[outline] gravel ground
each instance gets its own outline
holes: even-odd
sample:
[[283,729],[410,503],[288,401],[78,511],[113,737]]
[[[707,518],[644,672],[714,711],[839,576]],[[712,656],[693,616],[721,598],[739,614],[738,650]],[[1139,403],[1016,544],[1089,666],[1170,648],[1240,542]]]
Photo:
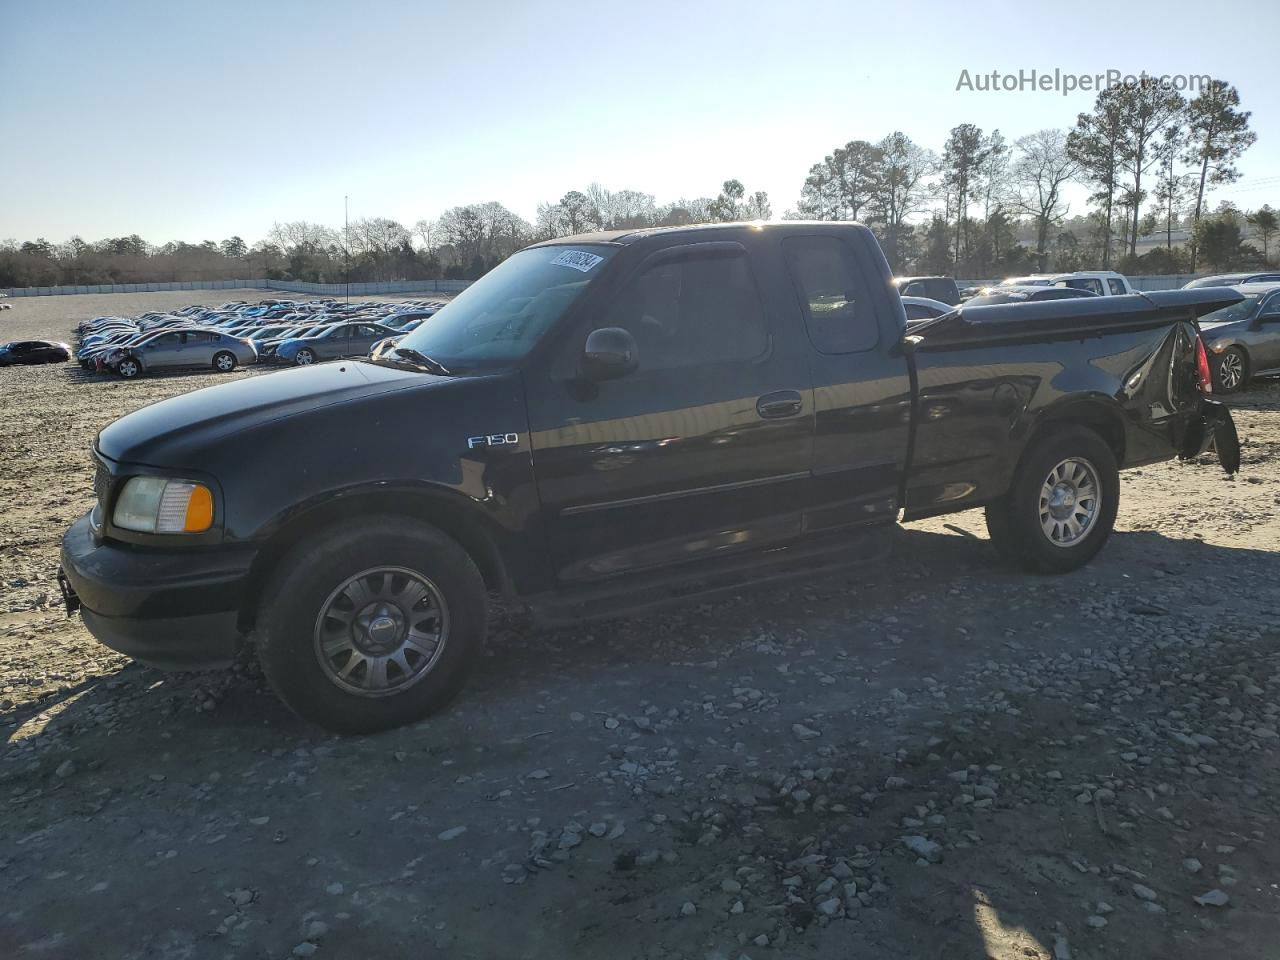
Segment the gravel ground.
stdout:
[[[1276,957],[1280,940],[1280,587],[1280,387],[1266,383],[1234,400],[1245,465],[1231,481],[1211,462],[1160,465],[1125,474],[1118,532],[1098,560],[1075,575],[1039,580],[999,566],[976,512],[910,526],[889,563],[656,615],[568,630],[531,632],[501,618],[478,676],[453,709],[413,727],[370,738],[334,739],[304,725],[276,703],[249,657],[227,673],[175,675],[149,671],[105,650],[59,608],[55,578],[59,535],[91,502],[88,450],[98,428],[141,404],[218,381],[208,373],[127,382],[84,376],[70,366],[0,370],[0,731],[0,791],[8,810],[0,830],[0,956],[202,958],[207,957],[709,958],[986,957],[1005,958]],[[191,293],[40,298],[0,314],[0,337],[66,336],[81,317],[188,303]]]

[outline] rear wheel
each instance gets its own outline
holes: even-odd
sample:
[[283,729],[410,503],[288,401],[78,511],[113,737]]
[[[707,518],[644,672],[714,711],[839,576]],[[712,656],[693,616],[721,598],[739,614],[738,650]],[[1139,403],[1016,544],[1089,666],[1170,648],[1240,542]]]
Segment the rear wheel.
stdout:
[[312,365],[316,360],[316,355],[310,348],[304,348],[299,350],[295,357],[295,365]]
[[286,705],[307,720],[338,733],[369,733],[410,723],[448,702],[460,690],[482,647],[486,629],[487,597],[483,581],[471,558],[455,541],[431,526],[405,518],[385,517],[349,522],[304,541],[283,558],[263,592],[256,625],[258,655],[268,681]]
[[236,368],[237,362],[236,357],[230,351],[221,351],[214,356],[213,361],[213,365],[214,369],[220,372],[227,373],[231,372]]
[[126,357],[119,361],[116,367],[116,371],[119,376],[125,379],[131,379],[135,378],[141,374],[142,370],[140,362],[134,358],[130,357]]
[[1217,367],[1215,388],[1221,393],[1226,394],[1232,393],[1244,388],[1248,384],[1249,374],[1249,366],[1247,357],[1242,349],[1233,346],[1224,351],[1218,362]]
[[1051,574],[1071,571],[1088,562],[1103,547],[1114,525],[1119,501],[1119,474],[1114,452],[1099,435],[1083,427],[1068,427],[1043,437],[1028,450],[1006,495],[986,508],[988,533],[1000,554],[1032,572]]

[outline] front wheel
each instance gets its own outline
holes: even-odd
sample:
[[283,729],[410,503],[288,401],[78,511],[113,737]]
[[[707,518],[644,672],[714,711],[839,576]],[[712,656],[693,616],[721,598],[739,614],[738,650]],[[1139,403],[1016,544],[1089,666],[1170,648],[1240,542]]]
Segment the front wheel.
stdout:
[[219,372],[228,373],[234,371],[237,365],[236,357],[231,353],[227,351],[221,351],[214,356],[213,361],[213,368]]
[[448,702],[460,690],[482,647],[486,630],[487,597],[482,577],[465,550],[438,529],[416,521],[388,516],[352,521],[304,541],[279,562],[276,573],[264,588],[256,622],[257,652],[267,680],[287,706],[307,720],[335,732],[350,734],[370,733],[410,723]]
[[1114,452],[1099,435],[1085,427],[1068,427],[1035,441],[1024,457],[1006,495],[986,508],[988,532],[999,553],[1031,572],[1047,574],[1069,572],[1085,564],[1103,547],[1114,526],[1119,500],[1119,472]]
[[311,349],[307,348],[300,349],[295,357],[295,365],[310,365],[316,362],[316,355]]
[[1238,347],[1233,346],[1224,351],[1217,364],[1216,388],[1220,393],[1227,394],[1232,393],[1244,388],[1248,381],[1248,361],[1243,351]]
[[127,357],[118,362],[116,369],[117,374],[124,379],[133,379],[137,377],[141,374],[142,370],[140,362],[133,358]]

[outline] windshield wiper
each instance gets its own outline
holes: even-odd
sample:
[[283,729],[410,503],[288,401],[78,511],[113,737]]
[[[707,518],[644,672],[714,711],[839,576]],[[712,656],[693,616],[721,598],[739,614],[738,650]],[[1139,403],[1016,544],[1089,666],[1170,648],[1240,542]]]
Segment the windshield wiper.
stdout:
[[432,373],[444,376],[451,376],[450,370],[438,361],[414,349],[405,347],[393,347],[391,353],[405,358],[425,368]]

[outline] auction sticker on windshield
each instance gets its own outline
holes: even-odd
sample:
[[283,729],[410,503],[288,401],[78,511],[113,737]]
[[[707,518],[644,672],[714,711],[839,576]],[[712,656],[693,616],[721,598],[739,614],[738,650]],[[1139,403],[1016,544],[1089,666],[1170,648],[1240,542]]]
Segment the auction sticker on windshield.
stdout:
[[591,270],[605,258],[581,250],[566,250],[549,262],[554,265],[563,265],[585,273]]

